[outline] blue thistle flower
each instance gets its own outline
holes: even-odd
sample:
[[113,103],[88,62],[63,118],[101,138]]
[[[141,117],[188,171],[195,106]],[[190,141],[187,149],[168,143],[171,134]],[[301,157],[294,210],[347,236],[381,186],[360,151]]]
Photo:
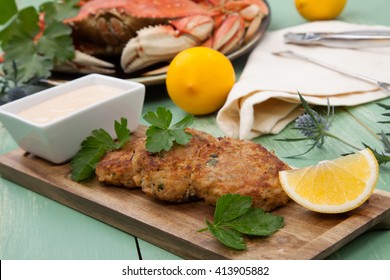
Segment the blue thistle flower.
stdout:
[[295,126],[301,133],[307,137],[312,138],[316,137],[318,133],[318,132],[317,128],[318,124],[324,124],[324,129],[329,130],[330,124],[326,124],[326,120],[325,118],[314,111],[313,113],[315,120],[314,122],[312,118],[308,113],[305,113],[298,117],[295,121]]
[[311,147],[305,152],[301,154],[293,156],[294,157],[302,155],[307,153],[316,147],[321,147],[324,143],[326,137],[330,137],[340,141],[349,146],[355,149],[359,150],[359,148],[349,143],[338,137],[330,132],[330,128],[332,124],[334,116],[334,107],[330,105],[328,99],[327,112],[326,116],[321,115],[312,109],[310,107],[306,101],[298,91],[299,98],[305,111],[302,115],[297,118],[295,122],[295,129],[299,130],[303,134],[304,138],[296,138],[274,139],[280,141],[304,141],[311,140],[313,143]]
[[[359,148],[349,143],[343,139],[330,132],[330,129],[333,121],[334,113],[334,107],[330,105],[328,99],[327,112],[326,116],[321,115],[312,109],[310,107],[303,97],[298,93],[299,97],[305,112],[295,120],[295,128],[293,129],[299,130],[304,137],[302,138],[296,138],[274,139],[277,141],[304,141],[311,140],[313,143],[311,147],[305,152],[291,157],[295,157],[303,155],[307,153],[316,147],[322,147],[326,137],[330,137],[339,141],[357,150],[361,150]],[[363,143],[366,148],[370,148],[374,154],[379,164],[385,164],[390,161],[390,141],[382,131],[381,136],[381,140],[383,143],[385,152],[378,152],[367,145]],[[387,110],[390,110],[390,106],[383,104],[377,104]],[[384,116],[390,116],[390,113],[385,113]],[[389,121],[383,121],[380,123],[389,123]]]

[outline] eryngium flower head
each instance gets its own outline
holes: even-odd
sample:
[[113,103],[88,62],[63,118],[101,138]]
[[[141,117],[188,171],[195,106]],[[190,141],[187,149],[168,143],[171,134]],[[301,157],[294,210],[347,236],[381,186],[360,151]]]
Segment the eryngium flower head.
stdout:
[[307,113],[305,113],[298,117],[295,121],[295,127],[305,136],[311,138],[315,138],[320,135],[319,134],[321,131],[318,129],[320,125],[323,129],[328,130],[329,130],[330,125],[331,124],[326,122],[326,118],[325,117],[318,114],[317,112],[313,111],[313,117]]

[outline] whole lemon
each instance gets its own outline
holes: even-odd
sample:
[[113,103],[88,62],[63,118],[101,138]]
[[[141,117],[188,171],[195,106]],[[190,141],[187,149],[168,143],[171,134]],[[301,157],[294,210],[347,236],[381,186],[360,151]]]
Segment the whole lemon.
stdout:
[[231,62],[227,57],[218,51],[207,47],[193,47],[182,51],[172,60],[168,68],[166,80],[166,84],[168,93],[173,102],[179,107],[188,113],[196,115],[203,115],[215,112],[222,107],[226,100],[229,93],[235,82],[235,72]]
[[297,9],[301,16],[310,21],[321,20],[330,20],[335,18],[340,15],[344,8],[348,0],[295,0],[295,5]]

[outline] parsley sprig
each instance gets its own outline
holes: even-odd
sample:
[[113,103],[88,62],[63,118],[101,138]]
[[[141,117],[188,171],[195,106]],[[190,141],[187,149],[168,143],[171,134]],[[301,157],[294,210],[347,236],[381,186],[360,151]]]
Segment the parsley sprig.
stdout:
[[[93,173],[97,164],[107,152],[122,148],[130,139],[131,132],[127,127],[127,119],[122,117],[120,122],[115,121],[115,130],[118,140],[116,141],[103,129],[96,129],[92,131],[91,135],[82,142],[80,151],[75,155],[71,161],[72,173],[71,178],[76,181],[81,181],[89,178]],[[185,145],[191,139],[192,135],[184,130],[193,122],[193,116],[190,114],[174,125],[170,126],[172,119],[172,113],[167,109],[163,107],[159,107],[155,113],[151,111],[144,115],[145,120],[152,124],[146,132],[147,138],[146,143],[146,147],[149,152],[159,152],[163,150],[169,150],[175,142],[181,145]]]
[[256,208],[252,207],[252,198],[248,196],[242,196],[238,194],[228,194],[221,196],[217,202],[214,214],[214,222],[212,223],[206,219],[207,228],[199,230],[200,233],[208,230],[223,244],[231,248],[238,250],[245,250],[246,246],[243,235],[256,236],[268,236],[272,234],[282,227],[284,223],[284,218],[281,216],[269,213],[260,208]]
[[158,107],[155,113],[151,111],[147,113],[143,116],[144,120],[151,124],[146,132],[147,139],[146,140],[146,147],[148,151],[152,153],[156,153],[160,152],[164,150],[166,151],[170,150],[175,143],[182,145],[186,145],[190,140],[192,135],[184,130],[188,127],[193,123],[194,117],[193,115],[188,115],[178,122],[171,126],[172,119],[172,115],[171,111],[163,107]]
[[130,139],[130,131],[127,127],[127,118],[121,118],[120,122],[115,121],[115,130],[118,141],[115,141],[110,135],[110,134],[103,129],[99,129],[93,130],[91,135],[82,142],[80,151],[74,157],[71,162],[72,171],[71,178],[76,181],[81,181],[90,177],[93,173],[97,164],[108,151],[119,149],[125,145]]
[[3,70],[7,76],[14,75],[14,68],[12,64],[15,62],[18,70],[18,81],[22,83],[27,83],[36,80],[49,77],[54,65],[70,60],[74,57],[74,51],[73,42],[71,36],[71,28],[63,23],[63,19],[75,15],[78,9],[75,5],[79,0],[50,1],[43,3],[37,8],[31,6],[18,10],[15,0],[6,0],[7,12],[0,16],[0,22],[6,22],[0,29],[0,46],[5,53],[4,58]]

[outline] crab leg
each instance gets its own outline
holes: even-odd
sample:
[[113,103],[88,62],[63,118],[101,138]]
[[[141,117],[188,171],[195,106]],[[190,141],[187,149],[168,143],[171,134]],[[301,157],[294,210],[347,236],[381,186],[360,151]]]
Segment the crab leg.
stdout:
[[[219,15],[215,16],[216,27],[213,36],[202,45],[214,48],[226,54],[236,50],[241,45],[252,39],[258,29],[265,14],[268,14],[268,9],[262,0],[242,0],[234,1],[212,0],[207,0],[216,7],[220,7]],[[226,11],[230,11],[227,14]]]
[[[258,29],[261,23],[263,18],[265,15],[261,9],[261,7],[257,5],[253,4],[251,4],[245,8],[240,11],[240,14],[243,19],[247,22],[248,22],[247,30],[245,34],[244,43],[245,43],[250,40],[255,33]],[[268,8],[266,11],[268,12]]]
[[232,36],[230,38],[225,44],[218,49],[222,53],[226,54],[230,53],[239,48],[242,44],[245,33],[245,25],[244,21],[241,17],[237,19],[238,23],[238,27],[236,33]]
[[55,68],[56,70],[66,72],[76,72],[85,74],[90,73],[112,74],[115,73],[115,65],[111,63],[101,60],[97,58],[76,50],[74,59],[64,64],[58,65]]
[[[243,28],[243,24],[240,24],[240,16],[236,13],[232,14],[229,14],[219,27],[217,29],[214,34],[213,47],[215,49],[219,50],[228,42],[233,39],[236,44],[239,40],[241,38],[238,38],[238,40],[234,40],[237,36],[234,36],[238,33],[243,33],[239,30]],[[225,50],[228,51],[230,50]]]

